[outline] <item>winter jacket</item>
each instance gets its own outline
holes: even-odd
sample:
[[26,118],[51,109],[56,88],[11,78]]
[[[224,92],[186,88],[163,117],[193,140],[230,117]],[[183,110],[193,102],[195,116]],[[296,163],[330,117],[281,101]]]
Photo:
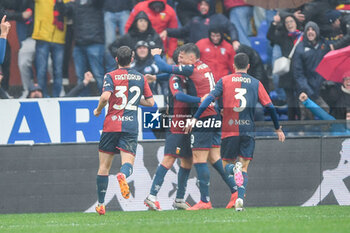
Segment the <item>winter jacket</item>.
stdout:
[[[57,28],[53,23],[54,19],[54,0],[35,0],[35,8],[34,27],[33,31],[32,38],[36,40],[40,40],[53,43],[64,44],[65,42],[66,27],[66,23],[64,23],[64,30],[62,31]],[[64,3],[71,1],[69,0],[63,0]]]
[[132,68],[144,75],[146,74],[150,74],[154,75],[158,73],[159,71],[159,69],[155,63],[152,55],[150,54],[143,60],[141,60],[136,54],[135,57],[134,61],[131,65],[131,69]]
[[321,91],[321,95],[322,97],[330,107],[330,114],[336,118],[337,119],[346,119],[347,108],[348,109],[350,109],[350,91],[345,89],[341,84],[337,84],[332,82],[327,82],[322,86]]
[[[173,8],[167,4],[166,5],[166,0],[147,0],[149,1],[144,1],[137,4],[134,8],[130,14],[129,18],[125,26],[125,32],[128,32],[130,28],[134,21],[135,17],[140,11],[144,11],[147,15],[154,29],[158,34],[168,28],[177,28],[178,26],[176,14]],[[167,38],[163,43],[164,49],[168,56],[171,57],[177,46],[177,39],[173,38]],[[161,13],[157,13],[150,9],[149,4],[156,1],[165,3],[165,8]]]
[[214,76],[215,83],[219,81],[222,77],[231,73],[234,73],[235,71],[233,67],[235,52],[231,44],[224,40],[219,45],[215,45],[211,42],[209,38],[205,38],[200,40],[196,43],[200,51],[200,60],[209,66]]
[[[152,27],[147,15],[142,11],[136,15],[136,16],[130,28],[128,33],[119,38],[114,42],[110,45],[109,49],[110,49],[112,55],[115,56],[116,54],[117,49],[121,46],[128,46],[132,49],[135,49],[135,46],[138,41],[146,41],[150,47],[151,48],[163,48],[163,43],[160,37],[159,36]],[[149,22],[148,27],[146,31],[142,33],[139,32],[137,28],[137,20],[141,18],[145,19]]]
[[181,28],[172,29],[168,28],[167,31],[169,37],[172,37],[186,39],[187,37],[187,42],[195,43],[201,39],[208,37],[208,30],[210,25],[218,25],[222,28],[223,32],[230,36],[230,41],[239,41],[238,33],[236,28],[227,17],[222,14],[216,14],[210,15],[205,15],[195,17],[183,27]]
[[[323,77],[315,71],[318,65],[321,61],[325,54],[330,51],[329,43],[322,38],[319,38],[319,30],[317,25],[313,22],[309,22],[306,26],[304,31],[305,37],[302,43],[299,43],[294,54],[292,61],[292,69],[293,75],[296,81],[298,94],[305,92],[311,99],[315,99],[319,97],[319,93],[321,85],[325,81]],[[317,33],[317,42],[315,46],[307,39],[306,32],[310,26],[314,28]]]
[[131,0],[104,0],[104,4],[103,9],[104,11],[113,12],[118,12],[127,10],[131,10],[133,6]]
[[181,25],[186,25],[193,17],[201,15],[200,14],[200,12],[198,10],[198,0],[177,0],[178,3],[176,7],[176,12],[179,19],[181,23]]
[[247,73],[260,81],[264,86],[266,90],[268,90],[269,84],[269,80],[262,61],[259,54],[252,48],[246,45],[242,44],[241,43],[239,47],[236,51],[236,53],[244,53],[248,55],[249,59],[250,68],[248,69]]
[[[294,44],[298,38],[298,36],[288,36],[288,33],[284,26],[284,21],[284,17],[283,20],[280,28],[279,25],[274,25],[272,22],[267,33],[267,37],[271,42],[271,43],[279,45],[281,49],[282,55],[282,56],[287,57],[288,57],[290,53],[293,48]],[[295,81],[293,77],[292,70],[292,69],[289,70],[291,71],[286,74],[280,76],[279,87],[289,89],[294,89],[295,87]],[[301,42],[303,38],[304,37],[301,37]],[[296,20],[294,16],[292,16],[295,20]]]
[[70,2],[66,4],[59,5],[64,9],[64,14],[68,16],[72,16],[74,22],[73,26],[74,30],[75,41],[76,45],[81,46],[95,44],[104,44],[105,40],[104,33],[104,26],[103,28],[104,20],[102,8],[103,6],[103,1],[97,0],[75,0],[74,2]]

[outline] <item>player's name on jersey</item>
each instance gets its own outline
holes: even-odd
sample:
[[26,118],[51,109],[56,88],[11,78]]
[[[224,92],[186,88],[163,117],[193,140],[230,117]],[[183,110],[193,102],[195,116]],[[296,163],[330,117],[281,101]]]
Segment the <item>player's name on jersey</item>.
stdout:
[[141,76],[140,75],[132,74],[121,74],[119,75],[115,75],[114,78],[116,80],[141,80]]
[[208,68],[208,65],[203,63],[204,64],[202,64],[198,66],[197,67],[198,70],[204,69]]
[[250,78],[242,77],[233,76],[232,78],[232,82],[240,82],[247,83],[251,83],[251,79]]

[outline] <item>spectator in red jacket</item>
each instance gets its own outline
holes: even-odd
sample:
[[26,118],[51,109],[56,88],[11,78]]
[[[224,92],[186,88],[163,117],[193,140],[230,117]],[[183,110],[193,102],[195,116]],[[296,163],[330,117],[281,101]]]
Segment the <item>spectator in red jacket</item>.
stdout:
[[[175,12],[173,8],[166,3],[166,0],[149,0],[138,3],[130,14],[129,18],[125,26],[125,31],[128,32],[133,22],[135,17],[140,11],[144,11],[148,16],[151,22],[152,26],[158,34],[163,31],[167,28],[177,28],[178,24]],[[167,59],[168,63],[173,63],[172,58],[173,53],[177,46],[177,39],[173,38],[168,38],[164,41],[163,39],[164,49],[167,55]]]
[[215,83],[224,76],[235,72],[233,67],[235,52],[232,45],[225,40],[224,41],[224,36],[221,27],[217,27],[216,25],[209,26],[208,34],[208,38],[200,39],[196,44],[200,51],[200,58],[203,62],[209,66],[212,71],[213,75],[214,75]]

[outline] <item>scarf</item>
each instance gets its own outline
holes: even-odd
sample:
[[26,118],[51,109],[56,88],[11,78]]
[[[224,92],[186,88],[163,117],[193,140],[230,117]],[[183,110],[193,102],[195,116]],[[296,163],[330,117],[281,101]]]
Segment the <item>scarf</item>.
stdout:
[[299,30],[297,30],[293,32],[289,32],[288,35],[290,37],[294,38],[293,44],[295,44],[299,37],[301,37],[300,42],[303,40],[303,32]]
[[[54,16],[53,25],[55,25],[59,30],[63,31],[64,29],[64,18],[60,11],[60,6],[59,8],[60,3],[58,3],[56,3],[56,0],[53,0],[55,5],[54,6],[54,10],[53,12]],[[63,3],[61,3],[61,4],[65,4]]]

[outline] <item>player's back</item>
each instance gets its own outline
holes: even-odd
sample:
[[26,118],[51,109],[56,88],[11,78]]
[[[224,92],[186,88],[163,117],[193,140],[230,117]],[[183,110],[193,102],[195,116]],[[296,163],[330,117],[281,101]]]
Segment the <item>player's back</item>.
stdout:
[[236,73],[222,77],[222,99],[224,111],[223,113],[222,128],[222,138],[231,136],[248,135],[253,136],[255,128],[254,119],[256,105],[259,101],[262,105],[266,105],[271,102],[262,84],[255,78],[245,73]]
[[138,72],[132,69],[126,68],[121,69],[118,69],[106,74],[104,84],[103,91],[111,91],[112,93],[109,99],[109,103],[108,112],[104,121],[103,132],[121,132],[138,133],[138,125],[137,112],[141,97],[143,94],[146,98],[153,97],[145,78]]
[[[188,94],[194,96],[200,97],[200,98],[209,93],[213,90],[215,85],[215,81],[212,73],[208,65],[207,65],[201,61],[198,60],[194,65],[193,73],[188,78]],[[205,117],[210,116],[217,115],[217,112],[215,110],[213,105],[210,105],[203,113],[200,117]],[[198,103],[193,110],[196,111],[200,104],[201,103]]]

